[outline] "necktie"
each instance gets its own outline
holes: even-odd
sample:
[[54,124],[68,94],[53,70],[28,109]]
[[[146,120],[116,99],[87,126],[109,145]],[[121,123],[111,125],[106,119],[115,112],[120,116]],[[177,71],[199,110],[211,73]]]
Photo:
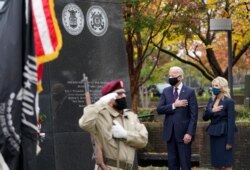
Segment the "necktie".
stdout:
[[178,97],[178,88],[175,88],[174,92],[173,96],[174,94],[174,102]]

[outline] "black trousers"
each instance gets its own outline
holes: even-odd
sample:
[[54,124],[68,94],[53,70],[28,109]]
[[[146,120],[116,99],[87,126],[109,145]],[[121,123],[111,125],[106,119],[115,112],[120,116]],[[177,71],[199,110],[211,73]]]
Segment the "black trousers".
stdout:
[[175,136],[174,129],[173,130],[172,135],[170,140],[167,142],[168,158],[168,166],[169,170],[180,170],[181,167],[181,170],[191,170],[191,142],[188,144],[183,143],[185,142],[178,142]]

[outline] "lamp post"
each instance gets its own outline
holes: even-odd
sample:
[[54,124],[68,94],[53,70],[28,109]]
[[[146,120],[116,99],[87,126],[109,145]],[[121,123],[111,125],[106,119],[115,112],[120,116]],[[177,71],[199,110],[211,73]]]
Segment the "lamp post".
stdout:
[[232,61],[233,63],[232,56],[232,24],[231,19],[210,19],[210,30],[213,31],[227,31],[228,47],[228,81],[230,90],[230,94],[233,98],[233,83],[232,66]]

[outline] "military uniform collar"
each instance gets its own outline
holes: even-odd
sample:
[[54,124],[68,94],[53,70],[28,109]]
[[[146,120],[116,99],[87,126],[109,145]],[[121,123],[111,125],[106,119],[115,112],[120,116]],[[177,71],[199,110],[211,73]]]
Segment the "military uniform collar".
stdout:
[[107,109],[110,113],[112,117],[116,117],[120,116],[120,113],[115,110],[115,109],[110,106],[107,106]]

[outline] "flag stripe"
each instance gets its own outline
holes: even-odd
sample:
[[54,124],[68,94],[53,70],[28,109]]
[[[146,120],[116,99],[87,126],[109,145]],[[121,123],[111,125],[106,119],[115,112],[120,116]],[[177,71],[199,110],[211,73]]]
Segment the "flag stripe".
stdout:
[[45,53],[44,52],[43,48],[40,47],[42,47],[42,43],[39,35],[35,33],[38,33],[38,27],[36,23],[34,13],[32,13],[33,16],[32,17],[34,18],[33,22],[34,36],[34,41],[36,45],[35,46],[35,51],[37,55],[41,55]]
[[33,18],[34,24],[34,28],[35,42],[37,61],[38,65],[52,60],[58,57],[59,53],[60,48],[61,50],[62,44],[62,39],[61,34],[56,17],[54,9],[54,1],[52,0],[32,0],[32,9],[34,14]]
[[52,12],[50,12],[52,20],[53,25],[55,32],[55,40],[53,41],[56,41],[56,45],[54,53],[52,57],[53,57],[53,59],[59,55],[59,51],[61,50],[62,46],[62,38],[58,23],[56,17],[54,7],[54,2],[53,0],[49,0],[49,4],[50,10]]
[[47,19],[47,25],[49,29],[49,32],[53,48],[53,50],[55,50],[57,45],[58,45],[58,43],[56,35],[55,28],[53,23],[53,19],[51,14],[53,10],[54,9],[50,7],[53,7],[53,5],[51,2],[50,4],[51,0],[50,1],[48,0],[44,0],[43,2],[45,14]]
[[[48,28],[46,18],[44,11],[42,0],[36,0],[32,2],[32,7],[34,15],[34,22],[36,22],[38,30],[37,28],[37,30],[40,37],[41,43],[42,41],[42,46],[39,48],[43,48],[45,54],[50,53],[52,53],[54,51],[52,45]],[[39,53],[38,56],[40,55]]]

